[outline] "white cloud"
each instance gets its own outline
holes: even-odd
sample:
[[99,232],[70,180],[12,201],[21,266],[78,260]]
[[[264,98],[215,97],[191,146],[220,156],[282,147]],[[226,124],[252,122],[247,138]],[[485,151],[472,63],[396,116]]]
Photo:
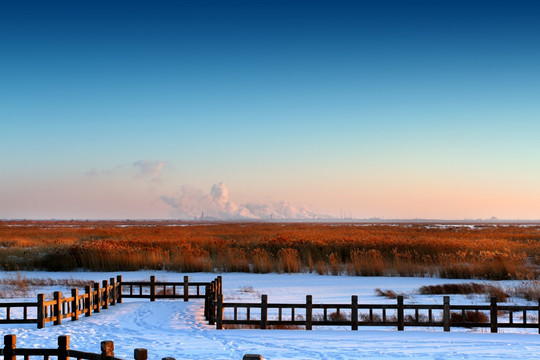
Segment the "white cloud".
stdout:
[[225,183],[221,182],[212,186],[209,194],[205,194],[202,190],[183,185],[177,195],[173,196],[162,195],[160,199],[173,209],[173,216],[183,219],[203,218],[210,219],[226,220],[237,219],[259,219],[263,220],[278,219],[317,219],[325,216],[311,210],[305,206],[296,206],[284,201],[266,204],[250,203],[238,205],[229,199],[228,190]]

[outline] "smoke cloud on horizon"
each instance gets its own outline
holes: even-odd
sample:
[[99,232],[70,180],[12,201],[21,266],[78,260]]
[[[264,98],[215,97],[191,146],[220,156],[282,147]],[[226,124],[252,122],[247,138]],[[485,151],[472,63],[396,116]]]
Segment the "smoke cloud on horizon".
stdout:
[[230,200],[227,186],[222,182],[213,185],[209,194],[204,193],[202,190],[186,185],[182,186],[180,192],[175,196],[169,196],[163,195],[159,198],[173,209],[173,216],[183,219],[204,219],[227,220],[254,219],[260,220],[287,219],[300,219],[304,220],[324,218],[326,216],[309,209],[305,206],[295,206],[285,201],[273,202],[269,204],[253,203],[248,203],[239,205]]

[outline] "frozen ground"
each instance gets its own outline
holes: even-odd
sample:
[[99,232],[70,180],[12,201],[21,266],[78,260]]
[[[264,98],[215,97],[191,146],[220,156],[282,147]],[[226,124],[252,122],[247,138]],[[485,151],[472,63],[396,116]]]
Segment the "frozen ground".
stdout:
[[[187,303],[181,301],[163,300],[154,302],[126,300],[122,303],[74,323],[66,319],[60,327],[48,324],[45,329],[38,330],[35,325],[0,325],[2,334],[16,334],[18,347],[55,347],[58,335],[71,335],[71,348],[95,352],[99,352],[101,340],[114,340],[116,356],[127,359],[132,358],[134,348],[148,348],[150,360],[171,356],[177,359],[240,359],[247,353],[261,354],[267,359],[395,359],[400,358],[435,359],[535,359],[540,353],[540,336],[537,331],[523,330],[502,330],[506,333],[492,334],[480,329],[464,330],[453,329],[449,334],[439,329],[406,329],[401,333],[392,328],[362,328],[358,331],[336,328],[317,329],[313,331],[297,330],[217,330],[203,321],[203,300],[193,300]],[[419,286],[464,281],[458,280],[424,278],[338,277],[303,274],[288,275],[278,274],[234,274],[223,274],[225,300],[259,301],[261,294],[268,294],[270,302],[305,302],[305,294],[313,294],[314,302],[348,303],[351,295],[358,295],[360,303],[395,302],[374,295],[374,288],[391,289],[397,292],[410,293]],[[64,273],[20,272],[27,277],[86,278],[99,281],[113,277],[117,273],[96,273],[86,272]],[[123,272],[124,280],[147,280],[152,273],[160,280],[183,280],[183,274],[160,272]],[[442,303],[440,296],[411,296],[405,302]],[[486,302],[484,297],[452,296],[452,303]],[[217,274],[195,273],[189,274],[192,281],[209,281]],[[50,292],[54,289],[37,289],[38,292]],[[10,276],[1,272],[0,276]]]

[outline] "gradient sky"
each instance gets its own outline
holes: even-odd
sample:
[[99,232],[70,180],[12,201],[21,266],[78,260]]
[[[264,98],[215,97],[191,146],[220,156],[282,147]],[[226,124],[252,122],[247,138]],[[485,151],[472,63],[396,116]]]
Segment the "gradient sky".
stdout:
[[398,218],[473,218],[540,219],[540,5],[535,1],[292,1],[154,1],[150,2],[48,1],[2,1],[0,10],[0,218],[178,218],[198,213],[206,202],[215,200],[232,212],[250,203],[272,208],[284,201],[292,207],[335,216]]

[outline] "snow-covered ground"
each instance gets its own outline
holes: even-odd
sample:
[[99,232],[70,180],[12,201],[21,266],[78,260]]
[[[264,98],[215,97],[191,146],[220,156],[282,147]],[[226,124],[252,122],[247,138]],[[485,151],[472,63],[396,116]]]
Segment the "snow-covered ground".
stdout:
[[[99,353],[101,340],[112,340],[115,344],[115,355],[127,359],[133,358],[133,348],[148,348],[150,360],[172,357],[179,359],[241,359],[245,353],[261,354],[267,359],[393,359],[406,357],[424,359],[528,359],[540,358],[540,336],[537,331],[521,329],[503,329],[497,334],[490,334],[488,329],[454,329],[448,334],[440,328],[406,329],[400,333],[394,328],[372,328],[360,327],[359,332],[337,327],[311,330],[217,330],[205,322],[203,315],[203,300],[193,300],[186,303],[176,300],[159,300],[155,302],[127,299],[122,303],[74,323],[66,319],[60,326],[47,325],[45,329],[38,330],[35,324],[23,325],[0,325],[2,334],[16,334],[18,347],[56,347],[58,335],[71,335],[71,348]],[[261,294],[268,294],[269,302],[305,302],[305,295],[312,294],[314,303],[349,303],[352,295],[358,295],[360,303],[392,303],[396,301],[375,296],[375,287],[410,294],[420,286],[465,281],[428,278],[404,278],[325,276],[309,274],[253,274],[223,273],[224,301],[259,302]],[[116,276],[116,273],[76,272],[65,273],[21,272],[26,277],[39,277],[89,279],[99,281]],[[145,280],[154,274],[160,280],[183,281],[183,274],[164,272],[141,272],[122,272],[124,280]],[[484,296],[451,296],[453,304],[487,303]],[[410,295],[405,303],[442,303],[442,297]],[[210,281],[216,274],[194,273],[189,275],[193,281]],[[36,289],[36,292],[67,291],[68,289]],[[9,273],[0,273],[0,276],[13,276]]]

